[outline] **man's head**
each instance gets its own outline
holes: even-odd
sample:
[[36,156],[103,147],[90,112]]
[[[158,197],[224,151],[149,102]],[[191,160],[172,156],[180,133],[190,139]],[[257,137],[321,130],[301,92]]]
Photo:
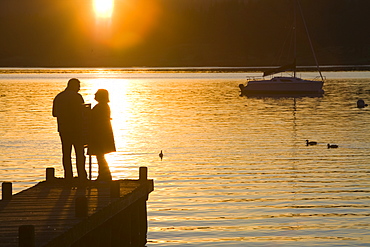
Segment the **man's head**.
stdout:
[[77,92],[80,90],[80,81],[78,79],[74,78],[73,78],[69,80],[67,86],[68,87],[65,89],[70,90]]

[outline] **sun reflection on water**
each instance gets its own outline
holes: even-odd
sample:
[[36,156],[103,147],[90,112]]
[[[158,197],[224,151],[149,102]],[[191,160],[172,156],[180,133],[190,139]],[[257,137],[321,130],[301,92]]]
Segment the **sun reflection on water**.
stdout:
[[[363,87],[369,92],[369,80],[332,80],[325,85],[327,94],[322,98],[298,98],[295,103],[291,98],[253,98],[239,97],[237,85],[245,78],[230,79],[233,75],[199,75],[181,73],[164,75],[109,73],[73,73],[82,80],[81,92],[86,102],[95,105],[94,94],[100,88],[108,89],[111,97],[112,124],[118,152],[106,154],[114,179],[138,178],[138,166],[148,166],[149,178],[155,179],[155,190],[150,195],[148,202],[148,217],[149,221],[148,246],[339,246],[369,246],[369,145],[370,108],[358,109],[355,105],[358,96],[366,98],[368,94],[358,95],[356,88]],[[29,74],[22,76],[17,75],[13,81],[0,80],[0,89],[5,96],[0,98],[0,127],[2,159],[0,173],[4,181],[20,180],[13,186],[19,190],[44,179],[43,175],[46,167],[52,166],[56,168],[58,176],[62,176],[60,141],[56,128],[56,121],[51,115],[52,98],[63,89],[72,74],[44,75]],[[326,149],[328,141],[341,145],[337,150]],[[317,146],[305,146],[305,139],[320,141]],[[162,148],[165,155],[163,161],[157,156]],[[94,178],[97,171],[96,162],[93,158]]]
[[[93,108],[97,102],[94,99],[94,95],[98,89],[108,89],[110,100],[109,104],[111,109],[111,120],[117,151],[114,153],[106,154],[106,158],[112,173],[113,179],[118,179],[137,176],[136,174],[132,174],[132,167],[126,159],[124,154],[129,141],[127,140],[128,132],[136,130],[130,124],[132,117],[132,102],[129,101],[129,97],[126,95],[130,93],[130,81],[126,79],[115,79],[93,78],[95,79],[84,80],[85,87],[81,93],[85,99],[85,103],[91,103]],[[95,164],[95,169],[93,169],[93,177],[97,176],[97,168]],[[93,162],[96,162],[93,156]]]

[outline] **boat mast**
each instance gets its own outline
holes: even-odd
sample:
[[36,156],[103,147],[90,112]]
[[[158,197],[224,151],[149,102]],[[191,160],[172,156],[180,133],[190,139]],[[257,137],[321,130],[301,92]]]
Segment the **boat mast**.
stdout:
[[296,77],[296,56],[297,50],[296,52],[297,46],[296,42],[297,44],[296,29],[296,23],[297,25],[296,18],[296,8],[297,10],[296,4],[297,6],[296,2],[298,1],[294,1],[294,14],[293,31],[293,37],[294,41],[293,39],[294,51],[294,59],[293,63],[294,61],[293,72],[293,77]]
[[318,63],[313,47],[308,30],[303,14],[299,0],[294,1],[299,4],[298,5],[298,6],[300,13],[305,29],[310,45],[311,50],[315,60],[316,66],[322,80],[324,81],[324,79],[323,77],[320,69]]

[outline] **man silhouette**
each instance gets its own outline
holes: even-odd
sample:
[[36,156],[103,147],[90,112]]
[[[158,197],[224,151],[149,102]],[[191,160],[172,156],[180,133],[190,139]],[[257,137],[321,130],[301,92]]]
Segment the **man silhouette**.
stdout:
[[54,99],[52,113],[54,117],[57,117],[58,129],[62,145],[62,152],[63,158],[62,158],[64,170],[64,177],[67,179],[73,179],[72,163],[71,158],[72,146],[74,147],[76,158],[76,163],[78,178],[82,180],[87,180],[87,174],[85,168],[85,160],[83,134],[83,119],[84,101],[82,96],[78,92],[80,89],[80,80],[73,78],[68,81],[66,89],[57,95]]

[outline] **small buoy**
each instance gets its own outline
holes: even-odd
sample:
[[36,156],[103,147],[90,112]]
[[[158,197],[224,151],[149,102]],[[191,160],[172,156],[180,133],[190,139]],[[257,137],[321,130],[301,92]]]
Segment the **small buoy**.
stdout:
[[357,101],[357,107],[359,108],[363,108],[368,106],[368,104],[365,104],[364,100],[360,99]]
[[338,148],[338,145],[334,144],[327,144],[327,147],[330,148]]
[[163,158],[163,153],[161,149],[161,153],[160,151],[159,156],[162,161]]
[[317,142],[313,141],[306,140],[306,144],[307,146],[312,145],[317,145]]

